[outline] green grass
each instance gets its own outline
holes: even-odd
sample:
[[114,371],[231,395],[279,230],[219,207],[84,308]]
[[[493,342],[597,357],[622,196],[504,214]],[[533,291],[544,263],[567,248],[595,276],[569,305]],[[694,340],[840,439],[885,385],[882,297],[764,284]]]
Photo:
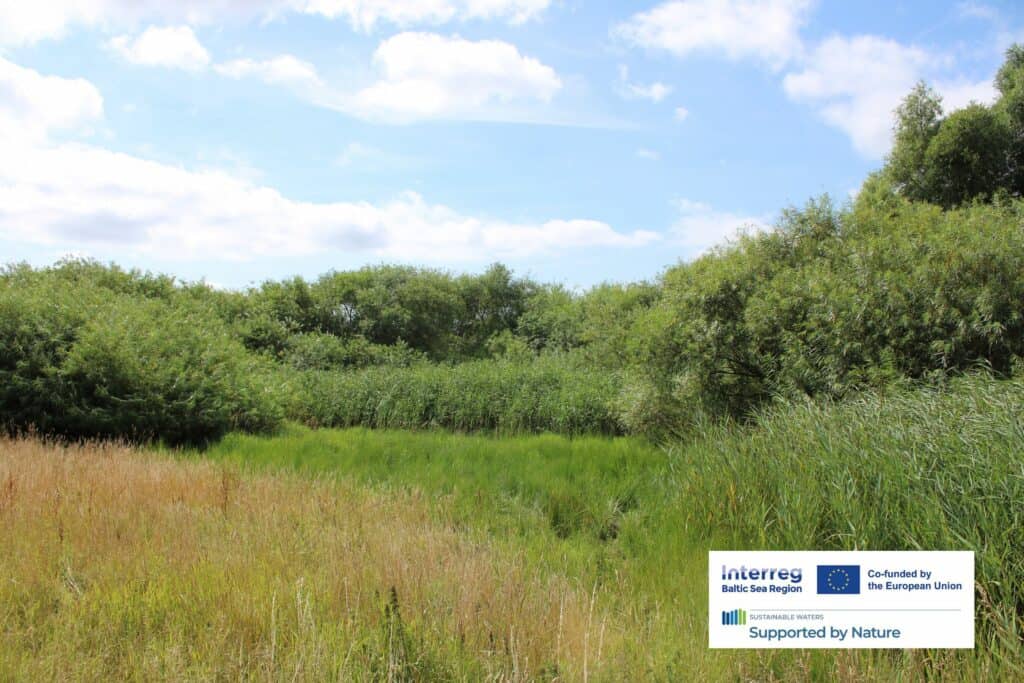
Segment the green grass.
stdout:
[[[749,426],[714,426],[666,449],[634,438],[458,435],[427,431],[313,430],[293,425],[276,438],[233,434],[204,451],[141,452],[108,443],[62,446],[29,439],[0,442],[0,680],[326,680],[587,680],[984,681],[1021,680],[1024,522],[1024,382],[975,376],[930,389],[894,390],[840,405],[780,404]],[[707,647],[707,550],[742,549],[968,549],[977,552],[977,649],[963,650],[807,651],[710,651]]]
[[[752,427],[717,427],[665,450],[641,440],[531,436],[509,438],[363,430],[313,431],[295,427],[276,439],[232,434],[203,456],[251,467],[287,468],[353,478],[367,485],[428,492],[435,500],[435,514],[465,532],[478,532],[526,558],[537,571],[563,576],[583,586],[594,586],[635,637],[621,654],[622,673],[664,677],[696,672],[787,678],[814,677],[996,680],[1021,675],[1022,649],[1024,513],[1024,430],[1020,408],[1024,401],[1024,383],[1018,380],[996,381],[981,376],[958,380],[940,390],[895,391],[836,406],[786,405],[768,412]],[[976,652],[720,653],[706,650],[706,550],[708,549],[968,549],[977,552],[978,603]]]
[[299,373],[298,394],[291,407],[293,418],[318,427],[364,427],[398,429],[438,428],[464,432],[486,431],[502,434],[552,432],[570,435],[621,433],[622,429],[613,406],[620,386],[617,374],[598,370],[570,354],[548,354],[526,359],[496,359],[469,361],[453,365],[422,363],[406,367],[381,366],[352,371],[312,371]]

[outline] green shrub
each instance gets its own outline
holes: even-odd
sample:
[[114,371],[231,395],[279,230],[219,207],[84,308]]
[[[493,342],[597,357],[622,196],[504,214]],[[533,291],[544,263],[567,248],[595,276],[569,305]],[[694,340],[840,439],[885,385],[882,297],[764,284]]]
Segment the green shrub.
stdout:
[[0,422],[9,430],[29,429],[75,438],[110,437],[165,440],[170,443],[201,442],[235,429],[260,431],[274,428],[284,417],[266,380],[267,368],[233,339],[223,321],[205,306],[173,297],[150,298],[118,294],[92,278],[68,278],[66,269],[34,272],[11,268],[0,280],[0,346],[5,350],[0,363]]
[[868,386],[882,385],[897,378],[924,378],[936,373],[961,372],[983,364],[1005,375],[1013,357],[1024,353],[1024,204],[977,206],[951,211],[897,199],[877,206],[863,205],[840,213],[827,201],[812,202],[805,210],[786,212],[778,230],[741,239],[737,244],[666,272],[661,303],[637,321],[635,363],[653,394],[646,404],[661,404],[666,414],[689,415],[683,422],[704,417],[745,417],[773,396],[841,398]]
[[336,370],[348,368],[360,368],[378,365],[387,365],[403,367],[425,360],[425,355],[412,349],[402,341],[392,345],[374,344],[359,336],[345,339],[333,335],[321,333],[308,333],[291,336],[287,341],[282,359],[290,366],[298,370]]
[[614,373],[594,373],[579,361],[563,354],[553,354],[526,360],[511,358],[467,362],[456,365],[417,364],[406,368],[382,366],[351,372],[305,372],[300,378],[301,405],[292,416],[313,425],[338,427],[361,426],[388,428],[444,428],[462,431],[492,430],[504,433],[549,431],[568,434],[597,433],[617,433],[622,430],[612,406],[620,382]]

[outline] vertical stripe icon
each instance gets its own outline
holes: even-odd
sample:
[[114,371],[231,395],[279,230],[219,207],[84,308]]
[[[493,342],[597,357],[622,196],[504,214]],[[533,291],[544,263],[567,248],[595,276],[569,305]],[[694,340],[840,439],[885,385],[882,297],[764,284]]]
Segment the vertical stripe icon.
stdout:
[[722,625],[746,625],[747,621],[747,611],[742,609],[734,609],[734,610],[722,612]]

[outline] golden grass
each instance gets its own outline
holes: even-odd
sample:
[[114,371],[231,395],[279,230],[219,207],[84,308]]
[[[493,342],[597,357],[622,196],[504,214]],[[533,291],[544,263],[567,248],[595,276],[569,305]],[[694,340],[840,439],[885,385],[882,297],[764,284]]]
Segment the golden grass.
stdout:
[[556,561],[528,562],[517,555],[517,538],[498,538],[455,522],[446,499],[432,500],[415,490],[379,489],[280,471],[260,475],[208,460],[181,460],[111,444],[63,446],[34,441],[0,439],[0,681],[301,680],[552,680],[915,681],[1003,680],[987,659],[970,660],[950,651],[708,651],[707,643],[706,565],[700,551],[665,558],[664,573],[680,588],[661,595],[644,590],[625,559],[598,585],[581,585]]
[[43,680],[178,679],[467,679],[522,680],[542,676],[577,679],[598,677],[617,633],[594,592],[560,577],[534,574],[518,559],[447,523],[423,495],[388,493],[290,475],[249,475],[207,462],[181,462],[107,443],[65,447],[28,440],[0,440],[0,678]]

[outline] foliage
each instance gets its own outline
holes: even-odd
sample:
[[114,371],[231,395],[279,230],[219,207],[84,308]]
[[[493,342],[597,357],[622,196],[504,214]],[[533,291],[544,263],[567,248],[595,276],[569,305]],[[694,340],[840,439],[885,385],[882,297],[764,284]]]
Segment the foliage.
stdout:
[[1024,674],[1024,559],[1017,549],[1024,545],[1024,511],[1018,503],[1024,495],[1020,453],[1024,427],[1019,407],[1024,399],[1023,379],[996,380],[980,375],[961,378],[932,388],[911,390],[893,388],[841,404],[801,402],[776,405],[760,416],[752,429],[711,428],[702,433],[695,447],[679,447],[674,462],[681,500],[687,501],[687,516],[706,526],[708,537],[729,548],[876,550],[964,549],[976,552],[977,614],[977,647],[983,659],[1004,672],[979,678],[1017,680]]
[[35,428],[71,436],[105,435],[185,441],[213,438],[231,428],[271,429],[282,413],[307,424],[476,430],[667,434],[719,419],[744,419],[774,396],[840,398],[902,378],[929,379],[937,373],[960,373],[981,364],[1005,376],[1015,356],[1024,356],[1024,202],[1012,201],[947,210],[888,191],[877,175],[856,204],[839,210],[826,197],[784,212],[775,229],[743,238],[694,261],[668,268],[657,283],[603,284],[581,294],[517,279],[497,265],[480,276],[452,277],[432,271],[389,267],[331,274],[311,284],[297,278],[241,292],[227,292],[77,260],[41,270],[11,266],[0,279],[0,335],[8,352],[0,363],[0,421],[14,429]]
[[[898,378],[927,378],[935,373],[961,372],[981,364],[1006,375],[1014,356],[1024,356],[1024,215],[1021,204],[974,207],[945,212],[936,207],[895,198],[877,205],[859,204],[855,210],[838,211],[826,200],[811,202],[803,211],[787,210],[776,231],[743,238],[735,245],[665,272],[661,302],[643,318],[633,337],[641,340],[635,361],[647,405],[655,404],[679,426],[725,415],[742,419],[774,396],[841,398],[868,386],[877,386]],[[657,423],[657,416],[642,421]]]
[[[570,577],[575,584],[595,588],[598,604],[621,616],[614,632],[626,634],[609,679],[643,670],[646,678],[723,680],[733,678],[800,680],[1018,680],[1023,674],[1024,560],[1017,549],[1024,543],[1024,484],[1018,456],[1024,428],[1019,407],[1024,399],[1024,381],[1019,377],[997,381],[986,374],[973,374],[922,389],[892,385],[842,403],[781,401],[768,407],[749,425],[706,423],[664,450],[638,439],[561,438],[554,435],[503,437],[353,429],[344,431],[291,429],[274,439],[234,434],[201,455],[227,466],[265,470],[296,469],[319,481],[333,474],[376,490],[421,491],[440,503],[439,516],[453,527],[499,540],[532,566]],[[714,653],[706,648],[706,550],[725,547],[736,549],[965,549],[977,552],[977,645],[974,651],[858,652],[839,662],[833,652],[776,651],[747,660],[744,652]]]
[[881,175],[892,188],[908,199],[934,203],[947,208],[966,205],[972,201],[990,201],[1001,195],[1020,197],[1024,194],[1024,46],[1014,45],[1007,50],[1006,59],[994,80],[999,97],[992,106],[974,103],[943,118],[941,99],[935,91],[920,82],[897,109],[893,148]]
[[129,276],[115,269],[98,268],[93,264],[73,262],[56,269],[36,272],[22,267],[9,268],[0,279],[0,346],[5,350],[0,361],[0,422],[13,431],[29,428],[76,438],[101,436],[137,439],[160,438],[172,443],[197,442],[215,438],[232,429],[261,431],[275,428],[284,416],[265,381],[266,369],[242,348],[219,318],[198,302],[170,301],[172,290],[169,280],[147,276]]
[[381,366],[354,372],[306,372],[299,377],[301,404],[295,410],[293,417],[317,426],[345,427],[359,425],[382,428],[441,428],[462,431],[488,430],[503,433],[550,431],[566,434],[617,433],[621,430],[612,406],[618,387],[614,373],[590,373],[579,360],[567,355],[548,355],[525,360],[509,357],[491,360],[471,361],[452,366],[419,364],[408,367]]

